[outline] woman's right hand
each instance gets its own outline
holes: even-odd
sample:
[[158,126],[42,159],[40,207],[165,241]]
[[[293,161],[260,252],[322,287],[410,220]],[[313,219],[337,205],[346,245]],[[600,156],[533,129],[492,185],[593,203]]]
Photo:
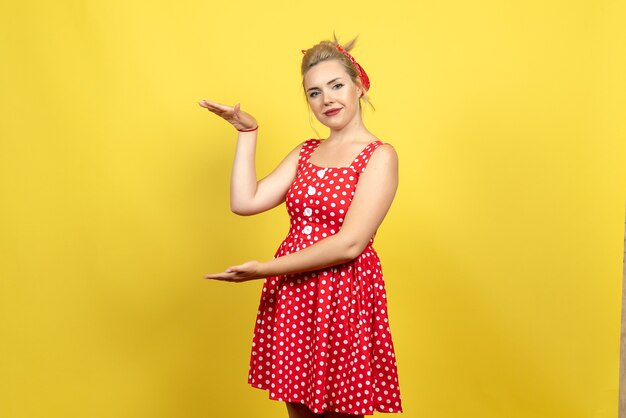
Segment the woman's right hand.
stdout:
[[206,108],[213,113],[221,117],[234,126],[238,131],[255,129],[258,125],[256,119],[249,114],[241,110],[239,102],[233,107],[206,100],[200,101],[199,105]]

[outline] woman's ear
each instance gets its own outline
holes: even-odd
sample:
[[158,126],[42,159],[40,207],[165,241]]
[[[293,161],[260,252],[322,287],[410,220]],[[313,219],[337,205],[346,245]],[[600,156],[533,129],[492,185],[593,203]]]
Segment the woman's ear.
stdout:
[[358,97],[360,98],[361,97],[365,94],[365,91],[359,79],[356,84]]

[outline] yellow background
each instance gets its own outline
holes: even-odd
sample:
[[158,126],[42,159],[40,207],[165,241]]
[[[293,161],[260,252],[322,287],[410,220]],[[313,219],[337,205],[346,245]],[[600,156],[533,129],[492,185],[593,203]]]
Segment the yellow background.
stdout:
[[289,227],[284,206],[254,217],[238,217],[228,210],[229,175],[236,137],[232,127],[196,104],[204,98],[230,104],[238,102],[260,121],[257,167],[259,178],[267,174],[298,142],[313,136],[300,86],[300,51],[337,32],[342,42],[360,34],[354,55],[372,78],[371,98],[377,110],[364,113],[367,126],[381,139],[394,145],[400,157],[400,189],[376,240],[387,283],[390,323],[396,351],[405,417],[442,418],[609,418],[617,415],[621,282],[626,179],[626,52],[626,3],[606,0],[505,2],[501,1],[380,2],[255,2],[105,0],[101,1],[14,1],[0,5],[1,53],[0,202],[0,418],[98,418],[287,417],[283,403],[267,400],[267,393],[246,385],[250,346],[262,280],[237,284],[204,280],[202,276],[251,259],[269,260]]

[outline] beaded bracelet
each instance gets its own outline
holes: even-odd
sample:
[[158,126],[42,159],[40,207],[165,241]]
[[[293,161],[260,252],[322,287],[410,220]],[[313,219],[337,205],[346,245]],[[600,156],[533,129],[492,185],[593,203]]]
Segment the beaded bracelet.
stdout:
[[237,130],[240,132],[250,132],[254,131],[258,129],[258,124],[257,127],[253,128],[254,129],[244,130]]

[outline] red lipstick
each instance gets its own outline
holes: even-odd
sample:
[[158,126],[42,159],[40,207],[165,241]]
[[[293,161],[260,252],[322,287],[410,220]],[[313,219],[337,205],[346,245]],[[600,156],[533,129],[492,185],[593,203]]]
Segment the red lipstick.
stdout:
[[339,108],[335,109],[331,109],[323,113],[327,116],[332,116],[337,114],[341,109],[342,108]]

